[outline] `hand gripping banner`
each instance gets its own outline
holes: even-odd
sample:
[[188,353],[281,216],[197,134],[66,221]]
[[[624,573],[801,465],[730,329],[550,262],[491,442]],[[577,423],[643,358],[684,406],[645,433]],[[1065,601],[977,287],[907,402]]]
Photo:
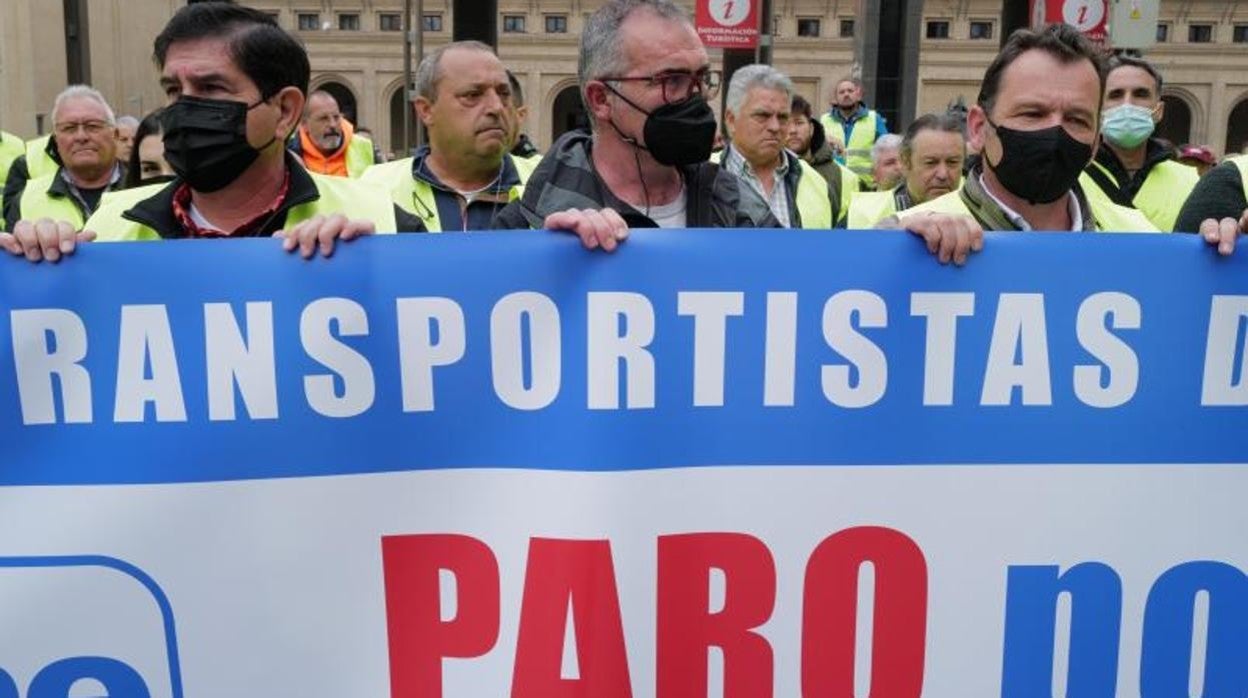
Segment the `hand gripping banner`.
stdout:
[[0,698],[278,696],[715,698],[1161,696],[1241,697],[1248,693],[1248,440],[1248,256],[1219,257],[1194,235],[993,234],[965,268],[942,267],[904,232],[638,231],[615,254],[585,252],[573,236],[533,232],[376,238],[343,245],[329,261],[289,258],[273,240],[84,246],[59,266],[0,259]]

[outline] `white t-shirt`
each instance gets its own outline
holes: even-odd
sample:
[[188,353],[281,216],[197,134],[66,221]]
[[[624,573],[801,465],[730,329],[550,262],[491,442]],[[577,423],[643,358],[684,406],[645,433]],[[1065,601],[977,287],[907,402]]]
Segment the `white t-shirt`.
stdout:
[[[649,207],[647,216],[662,228],[685,228],[687,223],[686,210],[686,193],[683,184],[680,191],[673,201],[667,204]],[[634,206],[645,213],[646,208],[642,206]]]

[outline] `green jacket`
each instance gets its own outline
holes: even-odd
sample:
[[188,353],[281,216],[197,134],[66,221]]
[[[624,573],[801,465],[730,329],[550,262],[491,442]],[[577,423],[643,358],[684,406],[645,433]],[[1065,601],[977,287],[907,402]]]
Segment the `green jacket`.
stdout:
[[[957,190],[905,210],[896,214],[904,226],[906,218],[929,212],[969,215],[975,218],[986,231],[1007,231],[1019,229],[982,188],[979,183],[979,171],[977,167],[963,179],[962,186]],[[1096,197],[1087,197],[1077,184],[1073,190],[1081,210],[1084,232],[1160,232],[1144,215],[1137,210],[1121,206]]]

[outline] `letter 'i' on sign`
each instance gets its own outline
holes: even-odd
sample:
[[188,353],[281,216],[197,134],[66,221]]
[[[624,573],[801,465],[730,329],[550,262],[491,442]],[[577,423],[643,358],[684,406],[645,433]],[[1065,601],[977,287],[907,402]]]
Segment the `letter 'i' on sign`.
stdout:
[[871,610],[871,642],[870,697],[875,698],[920,698],[922,692],[926,643],[927,591],[927,567],[921,548],[909,537],[890,528],[865,526],[843,530],[822,541],[813,552],[807,566],[803,594],[801,683],[803,696],[856,696],[855,663],[858,650],[857,627],[860,571],[867,562],[872,564],[875,574],[874,606]]
[[[472,537],[448,534],[419,534],[383,537],[382,547],[392,698],[442,698],[442,659],[447,658],[469,658],[484,655],[494,647],[499,634],[500,586],[498,564],[494,554],[486,544]],[[454,617],[443,621],[440,581],[444,570],[454,575],[456,592]]]

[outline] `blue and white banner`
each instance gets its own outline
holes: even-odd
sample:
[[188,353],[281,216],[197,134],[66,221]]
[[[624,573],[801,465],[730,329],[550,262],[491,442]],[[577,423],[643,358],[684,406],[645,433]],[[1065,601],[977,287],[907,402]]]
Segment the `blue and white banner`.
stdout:
[[533,232],[376,238],[342,246],[331,260],[288,258],[273,240],[84,246],[60,265],[0,262],[0,698],[89,696],[697,697],[1236,696],[1248,695],[1248,441],[1248,256],[1219,257],[1195,236],[994,234],[965,268],[943,267],[904,232],[638,231],[615,255],[585,252],[572,236]]

